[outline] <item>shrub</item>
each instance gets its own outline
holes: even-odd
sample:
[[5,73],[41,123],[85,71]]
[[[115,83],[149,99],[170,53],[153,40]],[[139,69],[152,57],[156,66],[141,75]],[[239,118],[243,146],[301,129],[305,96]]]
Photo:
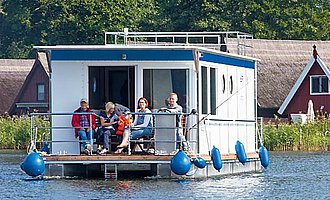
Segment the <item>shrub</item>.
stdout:
[[[31,123],[30,118],[22,116],[22,117],[15,116],[11,117],[7,116],[5,117],[0,117],[0,148],[5,149],[20,149],[27,148],[27,147],[30,143],[31,139],[31,135],[30,124]],[[35,125],[36,124],[40,127],[45,127],[49,126],[49,121],[44,119],[43,117],[37,117],[39,118],[35,118]],[[49,139],[49,131],[45,129],[38,129],[37,140],[43,140],[42,135],[47,136],[43,139]],[[45,132],[44,134],[42,133]]]
[[275,125],[272,123],[268,123],[264,125],[264,143],[268,148],[270,150],[320,150],[324,151],[329,150],[330,142],[330,122],[327,120],[315,120],[314,122],[310,122],[305,124],[297,123],[290,124],[285,122],[280,122]]

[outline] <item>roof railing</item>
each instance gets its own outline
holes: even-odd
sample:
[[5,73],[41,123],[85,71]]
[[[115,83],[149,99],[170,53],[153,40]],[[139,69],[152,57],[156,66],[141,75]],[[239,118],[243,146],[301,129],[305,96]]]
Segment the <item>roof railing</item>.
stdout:
[[236,53],[240,55],[246,55],[247,50],[252,49],[253,35],[246,33],[238,31],[212,32],[129,32],[126,27],[123,32],[105,32],[105,45],[112,45],[141,46],[141,45],[146,46],[197,46],[214,49],[226,52]]

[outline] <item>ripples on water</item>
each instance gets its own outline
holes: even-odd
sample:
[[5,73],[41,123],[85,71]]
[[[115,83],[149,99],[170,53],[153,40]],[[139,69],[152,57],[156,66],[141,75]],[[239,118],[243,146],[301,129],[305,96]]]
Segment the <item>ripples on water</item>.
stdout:
[[115,181],[111,180],[63,179],[39,180],[32,180],[20,170],[19,164],[24,159],[25,155],[19,154],[0,154],[0,183],[1,199],[63,199],[67,200],[72,199],[330,199],[330,191],[330,153],[312,153],[290,152],[270,152],[271,163],[269,169],[261,173],[256,173],[225,176],[214,178],[194,180],[123,180]]

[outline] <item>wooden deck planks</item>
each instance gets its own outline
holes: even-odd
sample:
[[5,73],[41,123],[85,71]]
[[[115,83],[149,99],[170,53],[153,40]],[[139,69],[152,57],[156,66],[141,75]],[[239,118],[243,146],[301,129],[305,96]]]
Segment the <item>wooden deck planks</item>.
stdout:
[[[45,161],[124,161],[122,160],[131,161],[167,161],[171,160],[173,156],[171,155],[123,155],[110,154],[106,155],[89,155],[91,156],[83,155],[57,155],[45,156],[43,157]],[[223,154],[225,155],[221,155],[222,160],[233,160],[237,159],[237,158],[236,154]],[[256,153],[247,153],[247,158],[252,159],[259,158],[259,155]],[[201,155],[199,156],[203,158],[207,161],[211,161],[211,157],[208,155]],[[198,155],[188,155],[191,157],[195,157]]]

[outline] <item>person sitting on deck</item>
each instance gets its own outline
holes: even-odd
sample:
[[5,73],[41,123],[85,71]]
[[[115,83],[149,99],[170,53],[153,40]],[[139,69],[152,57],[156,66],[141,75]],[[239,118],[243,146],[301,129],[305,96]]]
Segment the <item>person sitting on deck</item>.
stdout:
[[99,147],[97,151],[100,154],[104,154],[108,152],[109,152],[110,147],[109,149],[110,136],[114,134],[115,133],[115,129],[114,125],[118,123],[118,117],[116,113],[114,112],[115,108],[115,106],[112,102],[108,102],[105,106],[105,113],[103,110],[100,114],[100,124],[101,122],[100,130],[98,133],[103,145],[103,149],[102,149]]
[[124,131],[123,135],[123,139],[121,144],[117,146],[117,151],[114,153],[122,153],[122,150],[128,146],[128,139],[136,139],[144,136],[151,135],[152,135],[152,117],[151,112],[148,108],[148,102],[146,98],[142,97],[138,99],[138,113],[142,113],[136,116],[132,126],[131,128],[131,132],[127,131],[128,130]]
[[[96,127],[96,124],[95,115],[91,114],[73,114],[71,123],[72,125],[75,129],[75,138],[79,137],[80,140],[84,140],[83,144],[84,152],[85,154],[89,155],[91,150],[90,139],[93,138],[94,131]],[[92,112],[92,110],[88,107],[88,103],[87,99],[83,98],[80,101],[80,107],[73,112],[76,113]]]
[[177,133],[177,137],[181,143],[182,145],[183,150],[187,150],[188,146],[184,135],[183,134],[181,119],[181,115],[178,114],[182,114],[182,107],[177,103],[178,99],[178,97],[176,93],[172,92],[173,93],[170,93],[168,98],[165,101],[166,106],[165,108],[161,108],[160,111],[168,111],[172,113],[178,113],[176,121]]

